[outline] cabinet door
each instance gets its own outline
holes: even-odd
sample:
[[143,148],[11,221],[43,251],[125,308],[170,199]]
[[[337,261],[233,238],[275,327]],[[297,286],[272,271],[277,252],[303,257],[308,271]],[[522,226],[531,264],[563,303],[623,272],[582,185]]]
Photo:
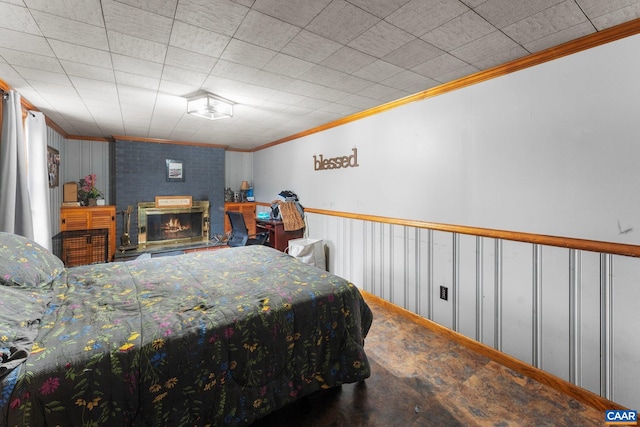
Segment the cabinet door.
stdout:
[[61,231],[78,230],[85,230],[90,228],[90,216],[88,211],[81,210],[77,209],[73,209],[67,210],[63,209],[61,213]]
[[97,263],[104,263],[107,259],[108,255],[107,250],[107,235],[88,230],[84,231],[69,231],[70,235],[63,238],[62,245],[62,259],[67,267]]
[[252,205],[243,206],[241,210],[248,230],[248,234],[256,234],[255,208],[255,204],[250,204]]
[[256,224],[255,220],[256,204],[251,202],[247,202],[245,203],[225,203],[225,212],[224,218],[225,222],[225,233],[229,233],[231,230],[231,226],[227,216],[226,211],[237,211],[242,213],[248,230],[249,234],[256,234]]
[[102,208],[93,208],[91,215],[91,223],[90,225],[92,229],[109,229],[109,247],[108,251],[110,260],[112,260],[115,252],[115,207],[110,206]]
[[224,230],[225,234],[229,234],[231,231],[231,225],[227,214],[225,213],[228,211],[234,211],[238,210],[237,206],[238,205],[225,203],[224,224]]
[[94,229],[103,228],[110,229],[114,219],[110,210],[107,209],[103,210],[97,210],[93,211],[91,219],[91,228]]
[[90,243],[87,243],[87,236],[73,236],[75,237],[64,238],[62,242],[62,260],[67,268],[68,267],[90,264],[92,264],[90,247]]

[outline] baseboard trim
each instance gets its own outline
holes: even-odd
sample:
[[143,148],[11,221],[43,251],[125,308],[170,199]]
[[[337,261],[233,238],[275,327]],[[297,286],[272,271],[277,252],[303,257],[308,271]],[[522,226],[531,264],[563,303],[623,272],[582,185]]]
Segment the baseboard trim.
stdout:
[[614,409],[628,409],[623,406],[602,397],[592,392],[567,381],[506,354],[416,314],[364,290],[359,290],[365,299],[381,306],[397,314],[467,347],[486,357],[536,381],[553,388],[577,400],[584,404],[599,410]]

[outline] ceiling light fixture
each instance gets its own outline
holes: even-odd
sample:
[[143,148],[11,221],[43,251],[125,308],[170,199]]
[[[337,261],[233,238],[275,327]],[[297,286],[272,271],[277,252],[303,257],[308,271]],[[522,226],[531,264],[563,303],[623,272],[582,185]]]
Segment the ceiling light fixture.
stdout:
[[206,92],[187,98],[187,113],[195,116],[202,117],[207,119],[214,120],[233,117],[233,103],[216,95],[214,95]]

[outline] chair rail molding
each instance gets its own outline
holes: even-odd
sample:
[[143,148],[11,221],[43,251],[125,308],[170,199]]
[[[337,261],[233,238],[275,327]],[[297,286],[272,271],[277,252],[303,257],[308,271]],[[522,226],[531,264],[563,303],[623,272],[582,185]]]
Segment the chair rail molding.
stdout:
[[[640,408],[640,396],[637,392],[640,375],[635,355],[640,354],[640,344],[635,336],[640,324],[633,301],[640,300],[640,246],[428,222],[305,208],[308,237],[323,239],[327,250],[329,271],[347,279],[362,289],[388,302],[529,366],[614,402],[621,407]],[[440,299],[440,286],[449,288],[448,300]],[[260,209],[269,209],[265,204],[259,204]]]

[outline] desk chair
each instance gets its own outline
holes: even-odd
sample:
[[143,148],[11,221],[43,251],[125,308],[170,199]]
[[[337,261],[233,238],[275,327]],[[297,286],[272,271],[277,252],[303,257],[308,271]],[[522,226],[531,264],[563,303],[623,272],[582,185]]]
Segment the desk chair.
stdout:
[[226,213],[229,219],[232,228],[230,237],[228,241],[228,245],[234,247],[252,245],[262,245],[266,244],[269,233],[261,233],[249,235],[243,215],[241,212],[233,211],[227,211]]

